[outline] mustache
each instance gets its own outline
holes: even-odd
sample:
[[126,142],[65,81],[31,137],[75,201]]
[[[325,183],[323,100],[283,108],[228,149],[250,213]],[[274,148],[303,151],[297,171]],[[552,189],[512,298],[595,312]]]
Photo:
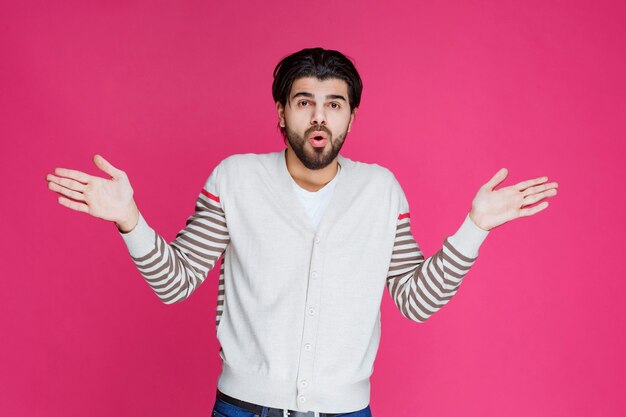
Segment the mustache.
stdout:
[[308,137],[311,133],[315,132],[324,131],[328,136],[332,136],[332,132],[326,127],[322,125],[316,125],[306,130],[305,135],[305,137]]

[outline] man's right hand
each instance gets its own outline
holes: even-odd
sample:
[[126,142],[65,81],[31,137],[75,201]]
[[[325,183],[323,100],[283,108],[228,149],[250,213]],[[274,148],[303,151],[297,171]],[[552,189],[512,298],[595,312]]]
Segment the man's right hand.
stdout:
[[78,171],[64,168],[55,168],[54,175],[49,174],[45,177],[48,182],[48,188],[56,192],[60,195],[58,202],[67,207],[74,210],[84,212],[96,217],[115,222],[119,230],[123,233],[131,231],[135,226],[139,218],[139,212],[133,197],[133,191],[126,173],[114,167],[100,155],[96,154],[93,159],[95,165],[113,178],[107,179],[94,176]]

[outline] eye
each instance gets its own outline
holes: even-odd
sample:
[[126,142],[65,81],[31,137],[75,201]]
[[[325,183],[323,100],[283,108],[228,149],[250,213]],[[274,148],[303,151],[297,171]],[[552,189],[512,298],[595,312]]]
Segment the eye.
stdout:
[[331,104],[330,102],[330,107],[333,109],[339,109],[341,108],[340,104],[336,102],[332,102]]
[[308,101],[304,100],[300,101],[296,104],[300,107],[306,107],[308,105]]

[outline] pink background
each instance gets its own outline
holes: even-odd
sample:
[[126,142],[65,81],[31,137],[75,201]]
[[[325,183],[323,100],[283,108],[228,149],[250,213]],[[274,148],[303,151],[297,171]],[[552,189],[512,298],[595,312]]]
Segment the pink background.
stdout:
[[3,1],[0,7],[0,171],[2,182],[0,335],[0,414],[4,416],[210,416],[220,367],[214,323],[218,270],[212,271],[205,284],[186,302],[171,306],[162,305],[137,272],[113,224],[60,206],[44,178],[56,167],[72,168],[103,176],[90,161],[99,152],[130,176],[141,212],[160,234],[171,241],[193,210],[195,199],[208,174],[221,159],[235,153],[276,151],[283,148],[271,95],[272,69],[282,57],[305,47],[338,49],[354,59],[365,83],[362,104],[342,155],[391,168],[404,188],[411,206],[413,234],[428,257],[460,226],[478,189],[502,166],[510,170],[504,186],[546,174],[560,184],[559,193],[544,212],[503,225],[492,231],[457,296],[424,325],[404,319],[385,292],[382,310],[382,339],[372,379],[371,406],[375,416],[625,416],[625,281],[621,263],[624,228],[625,133],[626,7],[623,1],[572,1],[346,2],[334,1],[300,2]]

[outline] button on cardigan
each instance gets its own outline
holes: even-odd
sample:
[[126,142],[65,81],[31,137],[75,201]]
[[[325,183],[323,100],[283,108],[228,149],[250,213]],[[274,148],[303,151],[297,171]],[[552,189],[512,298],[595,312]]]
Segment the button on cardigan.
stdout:
[[241,154],[225,158],[211,173],[197,199],[194,212],[172,242],[168,243],[149,226],[141,214],[134,230],[121,235],[137,268],[159,298],[166,304],[182,301],[191,295],[221,258],[216,317],[216,328],[222,362],[217,388],[230,396],[265,406],[297,410],[336,413],[355,411],[368,406],[370,398],[370,378],[380,339],[380,305],[385,286],[402,315],[413,321],[422,322],[449,302],[477,257],[479,248],[488,233],[475,225],[467,216],[457,232],[444,240],[442,248],[426,260],[411,233],[408,203],[400,185],[390,171],[378,165],[356,162],[339,155],[340,166],[332,198],[316,231],[293,189],[292,180],[286,166],[285,151],[266,154]]

